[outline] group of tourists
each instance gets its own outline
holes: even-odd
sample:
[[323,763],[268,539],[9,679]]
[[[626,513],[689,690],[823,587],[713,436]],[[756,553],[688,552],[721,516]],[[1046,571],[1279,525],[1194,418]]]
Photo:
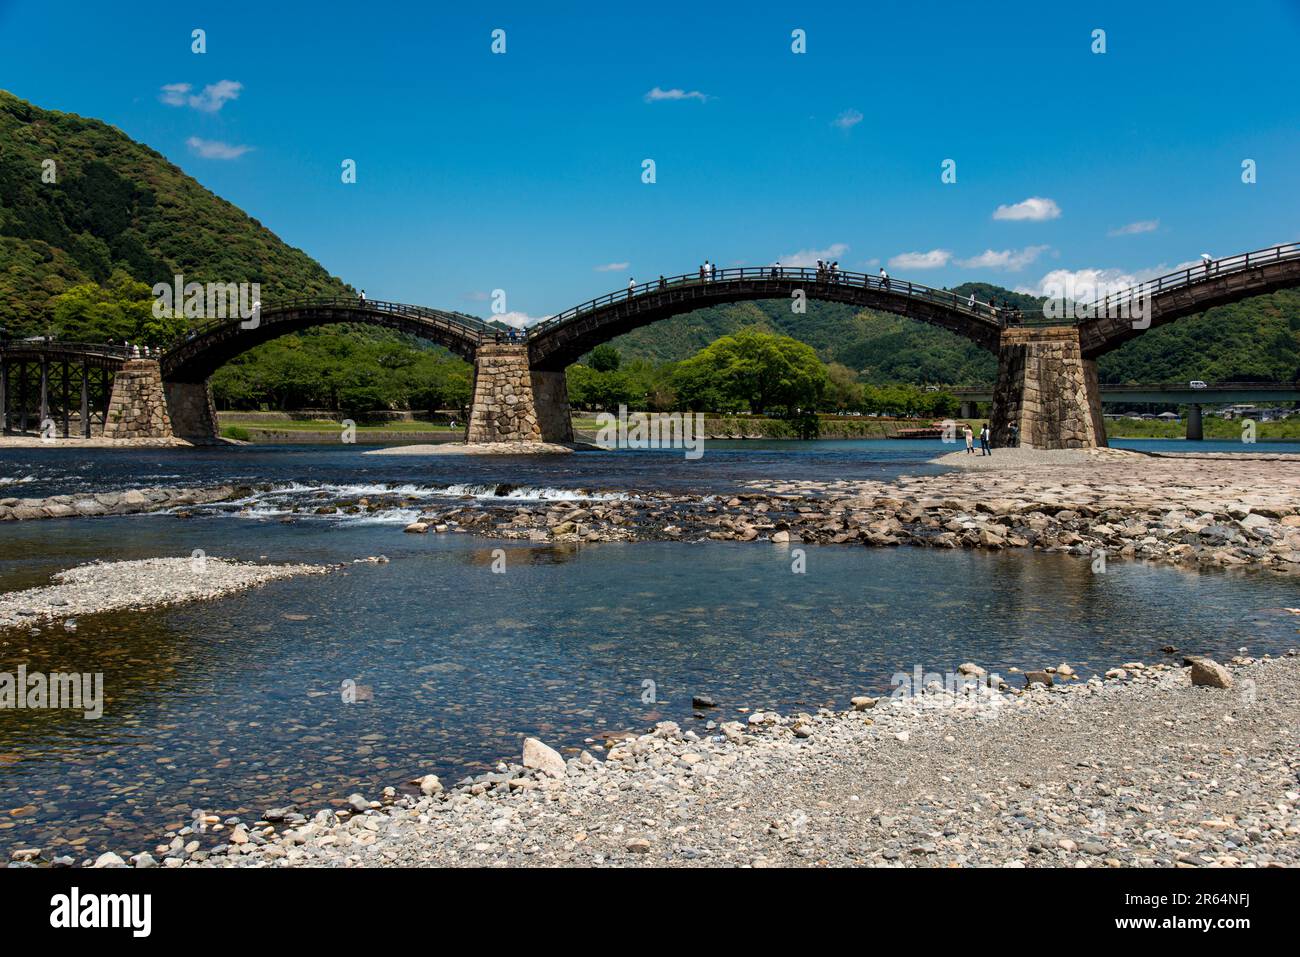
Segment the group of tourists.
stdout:
[[818,282],[825,282],[838,283],[840,280],[840,271],[838,261],[829,262],[818,259],[816,262],[816,276]]
[[[981,456],[992,456],[992,434],[988,423],[984,423],[979,433],[980,451]],[[966,423],[964,427],[964,435],[967,454],[974,454],[975,450],[974,445],[975,435],[970,424]],[[1007,447],[1016,447],[1018,443],[1018,427],[1012,423],[1007,426],[1008,438]]]

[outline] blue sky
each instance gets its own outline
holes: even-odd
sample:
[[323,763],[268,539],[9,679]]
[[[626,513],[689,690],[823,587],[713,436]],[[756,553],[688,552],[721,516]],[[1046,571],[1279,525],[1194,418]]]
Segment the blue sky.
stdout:
[[[1300,37],[1300,0],[1246,0],[1236,3],[814,4],[627,4],[480,4],[64,3],[0,0],[0,86],[41,106],[104,119],[153,148],[369,295],[488,315],[490,290],[503,289],[514,319],[539,318],[628,283],[691,270],[706,257],[724,266],[825,257],[939,286],[975,279],[1035,291],[1053,271],[1101,279],[1158,274],[1207,252],[1224,255],[1300,238],[1300,117],[1293,64]],[[357,183],[341,183],[342,160],[356,160]],[[190,52],[194,28],[206,30],[207,53]],[[491,53],[491,32],[506,30],[506,54]],[[941,183],[943,160],[956,160],[957,183]],[[1257,183],[1240,181],[1244,159],[1256,160]],[[791,52],[794,29],[806,30],[807,53]],[[655,160],[657,183],[642,183],[642,160]],[[1106,53],[1092,53],[1094,29],[1106,30]]]

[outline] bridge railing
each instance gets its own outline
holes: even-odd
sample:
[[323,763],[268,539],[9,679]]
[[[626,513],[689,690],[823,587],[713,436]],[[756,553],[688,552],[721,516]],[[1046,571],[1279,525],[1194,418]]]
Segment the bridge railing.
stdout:
[[999,307],[947,290],[941,290],[904,280],[845,270],[831,270],[805,267],[765,266],[718,268],[708,274],[697,272],[656,279],[601,296],[550,317],[528,328],[527,337],[531,339],[562,324],[606,306],[635,299],[641,295],[689,287],[707,287],[727,282],[775,280],[850,287],[904,295],[914,299],[937,304],[1004,325],[1013,320],[1014,310]]
[[1090,316],[1119,315],[1124,305],[1140,298],[1149,298],[1181,287],[1185,287],[1282,261],[1300,260],[1300,242],[1292,242],[1228,257],[1201,262],[1147,281],[1137,286],[1115,293],[1089,305],[1086,310]]
[[125,344],[95,343],[49,339],[9,339],[0,341],[0,352],[32,352],[50,354],[70,353],[105,356],[111,358],[129,358],[133,349]]
[[[481,343],[494,332],[487,324],[471,317],[463,317],[416,305],[355,297],[337,296],[332,297],[299,297],[260,304],[260,313],[265,315],[288,310],[313,307],[337,307],[357,309],[423,319]],[[227,317],[223,319],[212,319],[191,328],[179,339],[172,343],[173,347],[228,325],[238,318]]]

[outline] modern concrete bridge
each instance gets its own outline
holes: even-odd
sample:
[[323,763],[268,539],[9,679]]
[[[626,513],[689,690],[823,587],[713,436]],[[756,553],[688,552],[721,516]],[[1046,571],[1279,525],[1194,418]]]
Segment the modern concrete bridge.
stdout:
[[[105,424],[106,434],[133,435],[156,428],[158,400],[147,392],[165,393],[166,430],[193,440],[211,440],[217,426],[206,379],[224,362],[254,346],[288,332],[335,323],[370,323],[416,335],[444,346],[476,365],[469,441],[515,442],[572,440],[564,369],[596,345],[661,319],[717,304],[764,299],[817,300],[844,303],[905,316],[960,334],[999,357],[991,420],[995,442],[1006,442],[1010,425],[1017,425],[1021,444],[1045,449],[1105,445],[1095,359],[1146,330],[1230,302],[1300,284],[1300,242],[1196,265],[1080,310],[1083,318],[1053,322],[919,284],[860,273],[801,268],[744,267],[664,277],[585,302],[515,335],[472,318],[412,305],[348,298],[302,299],[266,305],[254,320],[232,319],[208,323],[165,351],[159,361],[103,357],[99,360],[130,374],[118,375]],[[51,363],[90,358],[98,347],[73,348],[74,344],[46,344],[40,356],[25,343],[0,343],[0,375],[40,379],[42,409],[48,409]],[[8,387],[0,400],[0,418],[9,429],[14,419]]]

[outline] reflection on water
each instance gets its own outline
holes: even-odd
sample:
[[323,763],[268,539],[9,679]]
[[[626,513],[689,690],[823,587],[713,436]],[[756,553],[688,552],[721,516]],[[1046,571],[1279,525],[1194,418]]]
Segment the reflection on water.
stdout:
[[[84,617],[72,633],[54,625],[35,635],[0,635],[0,670],[104,672],[105,717],[88,722],[67,712],[0,712],[0,849],[31,845],[77,856],[148,849],[166,827],[185,823],[194,807],[247,817],[293,801],[309,809],[434,772],[453,780],[518,753],[523,736],[536,735],[559,747],[581,747],[584,738],[670,719],[690,722],[692,694],[709,694],[721,703],[713,718],[731,718],[741,706],[784,709],[839,705],[862,690],[889,691],[891,674],[917,666],[942,672],[971,659],[994,671],[1069,662],[1083,674],[1135,658],[1156,659],[1161,645],[1223,655],[1243,646],[1260,653],[1295,643],[1295,618],[1268,611],[1294,602],[1294,583],[1275,576],[1208,574],[1120,563],[1095,576],[1087,561],[1063,556],[836,547],[807,548],[807,574],[792,574],[790,550],[766,544],[658,544],[536,547],[457,536],[405,536],[391,527],[156,516],[11,526],[0,539],[0,587],[31,583],[30,556],[39,550],[44,573],[94,557],[129,558],[202,549],[213,556],[334,562],[385,553],[390,563],[351,565],[329,576],[284,581],[216,602],[148,612]],[[339,689],[346,679],[372,691],[369,700],[345,704]],[[645,680],[655,682],[657,701],[642,703]],[[504,574],[493,572],[495,548],[505,550]]]

